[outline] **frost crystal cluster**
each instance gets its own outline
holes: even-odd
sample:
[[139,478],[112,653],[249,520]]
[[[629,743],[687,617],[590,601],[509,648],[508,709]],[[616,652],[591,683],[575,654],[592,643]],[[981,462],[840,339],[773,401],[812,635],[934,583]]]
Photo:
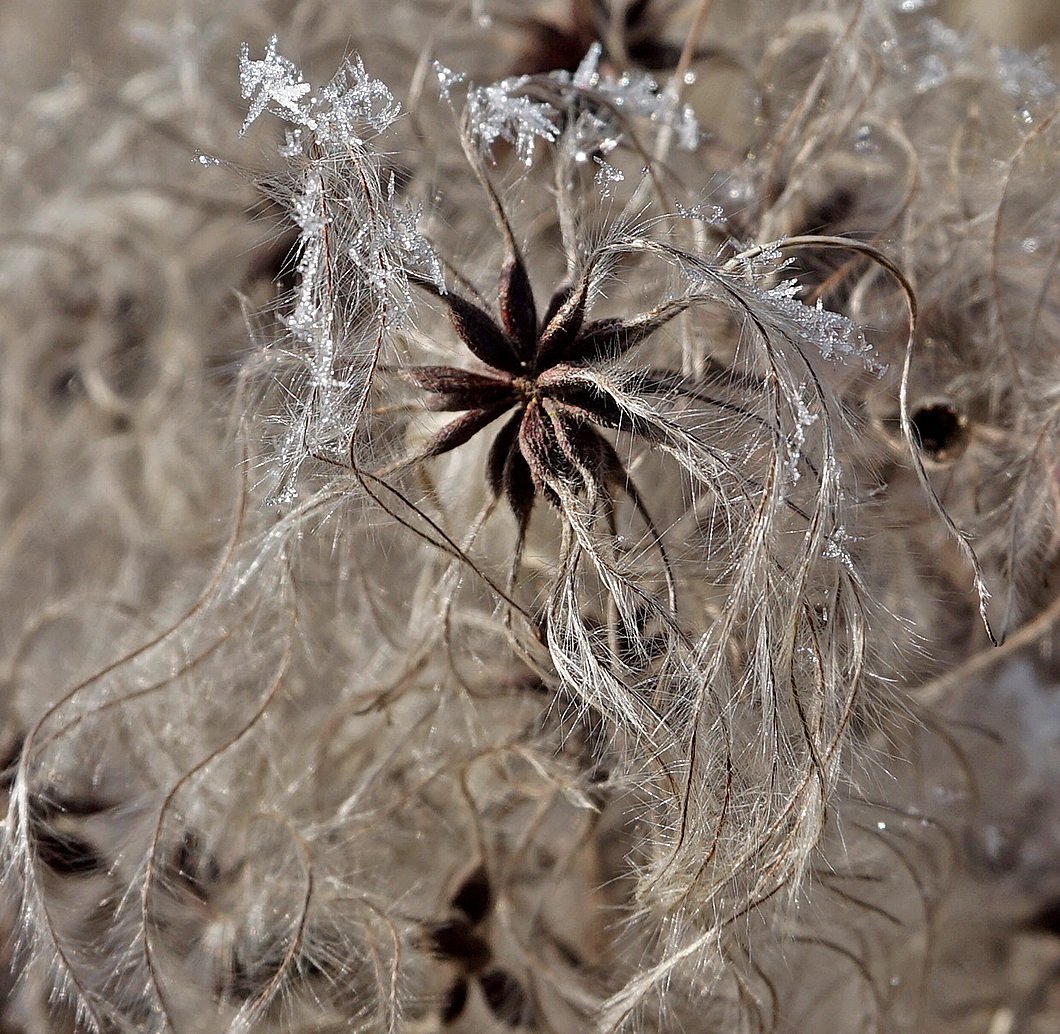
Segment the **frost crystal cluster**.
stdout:
[[31,1032],[487,1034],[990,1032],[1055,1029],[1060,794],[1052,712],[1060,572],[1060,320],[1057,86],[1048,65],[945,28],[922,2],[809,0],[793,8],[731,0],[553,5],[493,0],[439,10],[419,0],[335,9],[296,2],[275,26],[241,3],[160,21],[130,1],[113,39],[85,37],[87,73],[9,90],[3,102],[0,421],[1,862],[0,1028]]
[[[578,127],[567,135],[581,145],[578,153],[580,162],[597,147],[606,154],[617,144],[625,119],[637,117],[670,124],[684,149],[694,151],[699,140],[699,127],[692,107],[677,104],[675,95],[664,88],[650,75],[626,73],[617,78],[601,74],[599,67],[603,47],[595,42],[572,74],[562,69],[545,75],[509,77],[497,83],[472,88],[467,95],[466,117],[472,138],[489,155],[497,139],[514,144],[518,158],[529,167],[532,163],[536,138],[553,144],[558,139],[564,119],[574,116]],[[452,85],[464,78],[436,62],[435,68],[443,98],[448,101]]]
[[406,272],[410,264],[422,266],[436,282],[441,276],[433,251],[416,229],[417,211],[395,197],[394,172],[386,169],[375,141],[398,120],[401,108],[385,84],[368,76],[359,57],[350,58],[327,86],[315,93],[292,62],[278,54],[276,37],[269,40],[263,60],[252,60],[245,44],[240,57],[240,85],[251,104],[241,132],[267,110],[297,128],[288,132],[280,154],[291,163],[296,185],[292,194],[283,199],[298,230],[297,291],[293,309],[284,319],[302,367],[302,398],[292,402],[277,499],[291,501],[295,492],[293,477],[306,450],[326,450],[350,435],[359,421],[385,336],[400,329],[410,302]]

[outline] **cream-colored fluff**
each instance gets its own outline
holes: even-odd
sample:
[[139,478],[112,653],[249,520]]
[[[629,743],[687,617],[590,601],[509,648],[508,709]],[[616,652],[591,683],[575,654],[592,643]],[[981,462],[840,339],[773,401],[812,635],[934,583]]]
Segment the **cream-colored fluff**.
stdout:
[[[886,2],[749,10],[732,2],[554,8],[486,1],[475,5],[201,10],[181,16],[143,4],[119,8],[65,77],[6,84],[0,380],[0,538],[6,779],[4,922],[11,931],[1,1016],[29,1031],[97,1030],[999,1031],[1053,1018],[1045,991],[1020,969],[1051,966],[1054,767],[1048,757],[1057,498],[1055,83],[1044,64],[954,33],[922,11]],[[523,416],[508,439],[495,400]]]

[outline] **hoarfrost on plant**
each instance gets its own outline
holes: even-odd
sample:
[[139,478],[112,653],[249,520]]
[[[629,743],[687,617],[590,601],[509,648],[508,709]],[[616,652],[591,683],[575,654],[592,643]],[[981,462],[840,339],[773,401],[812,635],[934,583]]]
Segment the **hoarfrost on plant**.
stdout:
[[242,44],[240,60],[240,74],[241,96],[251,102],[241,130],[241,135],[245,133],[251,124],[268,108],[281,117],[312,129],[313,123],[303,99],[311,90],[311,86],[303,80],[299,69],[291,61],[277,54],[278,37],[274,36],[268,42],[263,60],[251,60],[248,45]]
[[764,298],[772,308],[790,319],[799,327],[806,338],[816,343],[823,358],[830,361],[837,361],[850,356],[860,357],[867,369],[881,375],[885,370],[858,326],[848,317],[824,308],[820,298],[812,307],[805,304],[796,297],[801,288],[797,280],[788,279],[762,292]]
[[[602,74],[598,68],[603,49],[595,42],[574,72],[558,71],[541,76],[513,76],[485,86],[473,87],[467,93],[466,112],[471,133],[480,150],[489,157],[498,138],[513,144],[520,160],[527,165],[532,163],[536,140],[555,142],[572,115],[571,95],[584,95],[585,103],[575,122],[575,135],[586,156],[596,150],[609,154],[623,137],[621,119],[638,117],[672,125],[680,146],[691,151],[700,143],[699,125],[690,106],[677,104],[675,96],[649,75],[626,73],[616,79]],[[443,100],[450,101],[452,87],[463,78],[436,62],[434,66]]]
[[[278,38],[274,35],[268,42],[263,60],[251,60],[247,43],[242,44],[240,60],[241,95],[251,101],[241,133],[266,110],[288,122],[312,131],[318,145],[362,143],[367,130],[377,134],[388,129],[400,115],[400,106],[384,83],[368,75],[358,55],[348,59],[330,83],[314,95],[310,84],[304,81],[301,72],[293,62],[277,53]],[[294,143],[288,138],[287,151]]]

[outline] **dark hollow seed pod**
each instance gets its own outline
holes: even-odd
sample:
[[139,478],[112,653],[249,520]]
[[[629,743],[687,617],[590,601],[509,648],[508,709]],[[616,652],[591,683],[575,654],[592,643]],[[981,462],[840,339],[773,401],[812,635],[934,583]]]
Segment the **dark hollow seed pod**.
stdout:
[[937,400],[920,404],[911,411],[910,419],[918,447],[925,458],[937,463],[949,462],[959,457],[967,447],[969,436],[967,420],[948,400]]

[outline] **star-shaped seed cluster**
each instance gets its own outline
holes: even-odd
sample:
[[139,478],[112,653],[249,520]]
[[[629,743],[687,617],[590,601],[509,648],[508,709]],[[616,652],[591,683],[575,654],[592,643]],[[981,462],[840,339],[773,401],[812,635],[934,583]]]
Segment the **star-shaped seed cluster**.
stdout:
[[687,297],[627,318],[586,319],[593,278],[591,263],[576,281],[555,290],[540,319],[526,264],[504,223],[507,253],[500,276],[498,296],[499,321],[478,305],[415,274],[411,281],[444,302],[457,335],[485,368],[479,371],[450,366],[422,366],[403,369],[403,376],[432,395],[428,405],[435,411],[463,413],[436,433],[421,450],[421,459],[440,455],[461,446],[506,413],[515,410],[497,434],[489,453],[486,473],[493,493],[504,496],[523,534],[538,493],[557,506],[563,496],[591,493],[603,496],[615,489],[634,492],[615,447],[595,428],[621,429],[646,438],[652,433],[620,408],[616,400],[584,374],[587,367],[617,359],[688,307]]

